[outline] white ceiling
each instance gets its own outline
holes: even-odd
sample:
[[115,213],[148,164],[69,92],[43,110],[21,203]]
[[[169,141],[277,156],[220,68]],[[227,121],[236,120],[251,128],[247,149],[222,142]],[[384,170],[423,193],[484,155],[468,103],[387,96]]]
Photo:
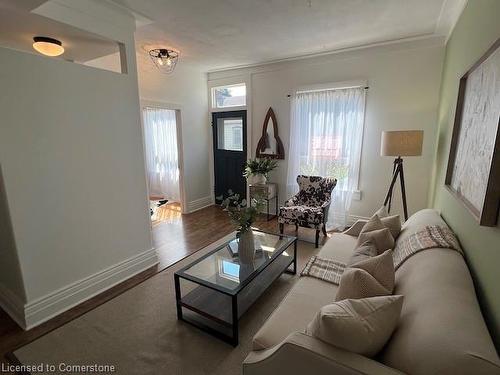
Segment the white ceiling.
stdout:
[[197,65],[207,71],[239,66],[249,65],[354,47],[394,41],[402,39],[440,35],[447,36],[464,7],[467,0],[169,0],[112,0],[117,4],[132,11],[143,19],[148,18],[153,22],[137,28],[136,39],[138,53],[145,54],[147,49],[158,46],[170,47],[180,51],[183,62]]
[[32,48],[33,36],[45,36],[54,38],[61,41],[66,52],[58,58],[79,62],[86,62],[93,59],[115,53],[119,50],[118,44],[114,41],[99,36],[63,23],[58,22],[31,12],[35,8],[43,3],[46,0],[25,0],[21,1],[13,0],[0,0],[0,46],[36,54],[39,54]]

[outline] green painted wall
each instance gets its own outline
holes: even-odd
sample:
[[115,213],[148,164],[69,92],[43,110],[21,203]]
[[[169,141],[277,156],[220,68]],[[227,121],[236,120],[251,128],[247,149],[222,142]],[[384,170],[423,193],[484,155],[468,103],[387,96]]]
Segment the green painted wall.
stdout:
[[466,257],[473,276],[483,313],[497,348],[500,348],[500,230],[498,226],[495,228],[481,227],[462,204],[445,189],[444,182],[447,164],[460,77],[477,61],[500,36],[500,0],[469,0],[447,44],[441,86],[440,104],[438,118],[439,124],[434,180],[431,187],[431,205],[441,211],[443,217],[457,234],[466,253]]

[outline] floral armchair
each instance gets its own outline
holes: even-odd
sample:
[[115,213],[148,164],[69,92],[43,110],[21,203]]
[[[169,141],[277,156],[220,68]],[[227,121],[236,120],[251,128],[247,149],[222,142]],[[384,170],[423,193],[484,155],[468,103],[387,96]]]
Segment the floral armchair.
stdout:
[[284,224],[294,224],[297,230],[299,226],[316,229],[316,235],[315,246],[318,247],[320,230],[326,237],[326,228],[325,226],[331,201],[331,195],[333,190],[337,183],[337,179],[326,178],[318,176],[310,176],[300,175],[296,177],[299,188],[299,192],[291,198],[286,201],[284,206],[279,209],[278,221],[280,226],[280,233],[283,233],[284,228]]

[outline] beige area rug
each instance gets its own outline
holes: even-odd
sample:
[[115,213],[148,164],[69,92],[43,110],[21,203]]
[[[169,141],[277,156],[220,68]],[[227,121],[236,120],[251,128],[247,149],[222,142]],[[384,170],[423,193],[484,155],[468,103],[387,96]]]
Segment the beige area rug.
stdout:
[[[285,273],[271,285],[268,289],[240,320],[240,344],[236,348],[186,323],[177,321],[173,276],[174,272],[224,242],[232,234],[186,258],[119,296],[14,352],[21,364],[54,364],[57,368],[60,363],[71,364],[102,364],[115,365],[117,374],[172,374],[195,375],[202,374],[235,375],[240,374],[243,361],[251,349],[251,339],[299,278]],[[313,245],[299,240],[298,245],[298,261],[297,274],[301,271],[308,259],[317,252]]]
[[[300,241],[307,242],[314,245],[315,243],[315,236],[316,230],[309,228],[299,227],[298,231],[295,231],[295,225],[285,225],[284,230],[284,234],[290,235],[292,236],[296,236]],[[320,233],[319,242],[319,246],[323,246],[326,242],[336,231],[329,231],[327,237],[324,236],[323,233]]]

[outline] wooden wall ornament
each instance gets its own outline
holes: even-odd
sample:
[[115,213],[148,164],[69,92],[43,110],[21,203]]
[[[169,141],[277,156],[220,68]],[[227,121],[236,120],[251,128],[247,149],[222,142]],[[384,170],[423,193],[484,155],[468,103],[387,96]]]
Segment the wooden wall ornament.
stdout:
[[464,204],[481,226],[496,226],[500,208],[500,94],[497,90],[500,85],[500,38],[491,47],[460,79],[457,103],[445,183],[446,187],[451,194]]
[[[262,132],[262,135],[257,145],[256,154],[256,158],[260,158],[285,159],[285,154],[283,144],[278,134],[278,123],[275,115],[273,109],[269,107],[264,120]],[[273,128],[269,129],[269,122],[272,121],[272,127]]]

